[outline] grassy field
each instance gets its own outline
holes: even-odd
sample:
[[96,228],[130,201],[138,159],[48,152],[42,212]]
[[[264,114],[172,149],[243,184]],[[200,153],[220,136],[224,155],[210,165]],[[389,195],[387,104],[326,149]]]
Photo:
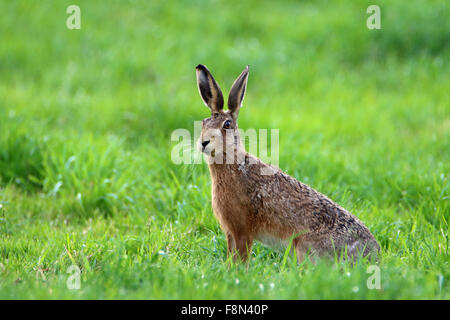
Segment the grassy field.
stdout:
[[[450,117],[450,8],[447,1],[414,0],[410,1],[225,1],[41,1],[0,1],[0,276],[0,299],[412,299],[450,299],[449,221]],[[206,165],[175,165],[171,160],[171,133],[179,127],[193,131],[193,121],[210,116],[197,93],[194,68],[199,62],[208,66],[226,94],[245,65],[250,64],[249,84],[239,123],[241,128],[276,128],[280,130],[280,168],[330,197],[364,221],[383,247],[380,260],[381,290],[367,288],[367,260],[354,265],[333,261],[297,264],[291,257],[256,244],[249,265],[226,266],[226,241],[211,209],[209,172]],[[66,29],[66,6],[76,3],[81,7],[81,30]],[[369,30],[366,26],[368,4],[380,5],[382,30]],[[68,290],[69,267],[76,264],[81,270],[80,290]]]

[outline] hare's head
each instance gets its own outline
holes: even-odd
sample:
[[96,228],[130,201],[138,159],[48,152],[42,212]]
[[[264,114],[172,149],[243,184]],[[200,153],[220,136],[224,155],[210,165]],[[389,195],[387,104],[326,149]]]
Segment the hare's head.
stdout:
[[[245,94],[249,70],[247,66],[233,84],[228,97],[228,110],[223,110],[224,101],[221,89],[209,71],[205,66],[200,64],[196,67],[197,77],[197,81],[199,92],[206,106],[210,108],[211,112],[211,116],[203,120],[202,125],[202,132],[198,142],[198,149],[210,157],[219,157],[226,156],[233,152],[233,155],[242,148],[240,140],[237,122],[239,110],[241,107]],[[228,161],[230,157],[226,157]]]

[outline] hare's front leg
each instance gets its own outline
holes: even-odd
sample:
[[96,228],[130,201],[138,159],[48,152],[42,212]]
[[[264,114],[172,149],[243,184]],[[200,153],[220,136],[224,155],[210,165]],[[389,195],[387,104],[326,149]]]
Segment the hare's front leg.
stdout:
[[233,262],[237,262],[238,258],[245,262],[248,258],[248,256],[251,251],[252,244],[253,240],[249,237],[245,236],[240,236],[236,237],[232,232],[226,232],[227,244],[227,259],[231,256],[233,257]]
[[236,244],[232,234],[230,232],[226,232],[227,246],[227,259],[235,252],[236,248]]
[[[235,238],[235,242],[237,251],[239,255],[239,256],[243,262],[246,262],[251,251],[253,240],[251,237],[247,236],[240,236]],[[236,256],[234,256],[235,260],[236,262]]]

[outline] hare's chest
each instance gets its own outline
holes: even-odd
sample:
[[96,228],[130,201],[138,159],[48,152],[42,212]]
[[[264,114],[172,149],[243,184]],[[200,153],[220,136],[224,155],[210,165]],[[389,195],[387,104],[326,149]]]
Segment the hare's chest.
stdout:
[[237,188],[230,187],[230,189],[225,189],[221,186],[217,186],[213,185],[212,190],[212,207],[215,215],[223,227],[231,225],[236,225],[241,223],[247,220],[246,218],[249,214],[250,210],[250,203],[247,196],[241,191]]

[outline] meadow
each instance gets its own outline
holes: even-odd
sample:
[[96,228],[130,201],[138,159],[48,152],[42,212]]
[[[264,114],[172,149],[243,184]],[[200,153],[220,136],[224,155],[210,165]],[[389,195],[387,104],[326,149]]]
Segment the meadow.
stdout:
[[[449,254],[450,190],[450,9],[447,1],[422,0],[402,1],[225,1],[53,1],[0,1],[0,162],[0,299],[450,299],[450,261]],[[226,95],[232,83],[246,65],[250,65],[249,82],[239,121],[240,128],[279,129],[279,168],[321,192],[359,217],[379,241],[382,251],[379,262],[381,289],[367,288],[369,261],[361,260],[354,265],[339,260],[297,264],[294,258],[256,243],[248,266],[241,264],[230,266],[226,263],[226,240],[211,210],[210,179],[207,165],[175,165],[171,160],[171,133],[180,127],[193,131],[193,122],[210,116],[199,96],[195,80],[195,66],[201,62],[210,69]],[[366,8],[373,3],[381,7],[381,30],[368,30]],[[66,8],[73,3],[81,8],[81,30],[68,30]],[[67,285],[73,264],[81,271],[80,289],[72,290]]]

